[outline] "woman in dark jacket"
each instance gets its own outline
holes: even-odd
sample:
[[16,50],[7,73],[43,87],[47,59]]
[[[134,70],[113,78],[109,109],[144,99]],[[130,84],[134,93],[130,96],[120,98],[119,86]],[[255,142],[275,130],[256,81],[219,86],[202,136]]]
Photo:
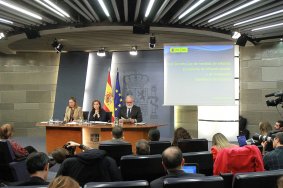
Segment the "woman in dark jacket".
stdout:
[[89,121],[104,121],[105,123],[106,119],[106,114],[105,110],[101,108],[101,102],[98,100],[94,100],[92,103],[92,110],[89,117]]

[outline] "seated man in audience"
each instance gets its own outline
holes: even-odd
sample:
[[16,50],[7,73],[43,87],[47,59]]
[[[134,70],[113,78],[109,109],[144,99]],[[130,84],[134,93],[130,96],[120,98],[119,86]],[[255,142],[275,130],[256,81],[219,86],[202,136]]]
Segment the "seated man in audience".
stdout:
[[112,140],[110,140],[99,142],[102,144],[117,144],[130,143],[126,141],[125,142],[123,135],[123,131],[122,127],[118,126],[114,126],[116,127],[113,127],[112,132]]
[[47,185],[50,183],[46,182],[48,176],[49,166],[49,159],[47,155],[45,153],[41,152],[33,152],[27,157],[26,161],[27,169],[30,174],[30,178],[28,181],[17,183],[15,183],[15,185],[19,186],[23,186],[42,185]]
[[201,174],[197,174],[185,173],[182,169],[182,168],[185,162],[184,158],[183,158],[181,150],[177,147],[172,146],[168,148],[162,153],[162,164],[167,172],[169,174],[167,175],[159,178],[151,182],[150,185],[151,188],[163,188],[163,182],[166,178],[170,178],[189,177],[200,177],[205,176]]
[[159,141],[160,137],[160,131],[157,129],[150,129],[148,135],[149,140],[152,141]]
[[267,153],[265,155],[263,159],[264,163],[264,166],[266,170],[270,170],[283,169],[283,132],[279,132],[277,133],[276,133],[275,137],[273,140],[273,146],[274,150]]
[[99,182],[117,181],[121,181],[121,175],[115,161],[111,157],[106,156],[106,152],[101,150],[96,149],[92,149],[78,154],[73,157],[65,159],[63,163],[62,163],[58,172],[57,177],[61,175],[65,176],[69,176],[76,180],[81,186],[89,182]]
[[149,142],[143,139],[142,139],[136,142],[136,155],[150,155],[150,147],[148,143]]

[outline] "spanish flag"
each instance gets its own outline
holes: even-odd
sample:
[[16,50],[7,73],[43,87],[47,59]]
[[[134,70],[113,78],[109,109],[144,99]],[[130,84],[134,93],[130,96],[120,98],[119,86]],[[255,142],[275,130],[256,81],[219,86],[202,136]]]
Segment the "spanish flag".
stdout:
[[112,112],[112,123],[114,120],[114,97],[113,97],[111,81],[110,71],[108,71],[108,77],[106,85],[104,100],[104,104],[103,109],[107,112]]

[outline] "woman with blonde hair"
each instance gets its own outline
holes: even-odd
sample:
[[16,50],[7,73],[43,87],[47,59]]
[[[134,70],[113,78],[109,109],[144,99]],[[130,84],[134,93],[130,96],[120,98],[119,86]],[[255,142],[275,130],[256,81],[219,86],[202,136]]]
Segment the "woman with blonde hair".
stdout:
[[237,145],[229,143],[228,139],[221,133],[217,133],[213,135],[212,139],[212,143],[211,152],[213,156],[213,160],[214,162],[219,152],[220,151],[225,148],[235,147],[239,147]]
[[262,135],[267,136],[270,131],[272,131],[272,127],[270,123],[266,121],[264,122],[260,122],[259,125],[260,135]]
[[76,98],[72,97],[71,96],[68,102],[68,107],[67,105],[64,118],[64,122],[70,122],[79,120],[83,120],[83,115],[82,108],[78,106]]
[[80,185],[72,178],[68,176],[60,176],[56,177],[53,181],[51,181],[48,187],[49,188],[80,188]]
[[0,140],[7,140],[10,144],[14,153],[17,158],[25,157],[29,155],[30,153],[35,152],[36,152],[36,149],[31,146],[28,146],[24,148],[14,140],[13,141],[12,137],[14,133],[14,129],[12,125],[10,124],[3,124],[0,128]]

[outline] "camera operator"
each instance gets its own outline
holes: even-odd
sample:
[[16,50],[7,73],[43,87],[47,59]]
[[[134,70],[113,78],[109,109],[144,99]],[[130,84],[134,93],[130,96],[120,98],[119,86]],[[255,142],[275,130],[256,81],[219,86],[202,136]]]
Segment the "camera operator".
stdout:
[[256,134],[258,135],[253,136],[253,139],[258,140],[258,142],[260,142],[263,147],[263,151],[262,152],[264,155],[265,151],[272,151],[273,149],[272,141],[275,136],[275,134],[279,132],[283,132],[283,121],[279,120],[277,121],[276,122],[274,126],[274,130],[273,131],[269,131],[266,136],[265,134],[260,135]]
[[271,131],[268,136],[272,136],[271,135],[276,133],[279,132],[283,132],[283,121],[282,120],[278,120],[275,124],[274,127],[274,131]]
[[265,154],[263,159],[264,163],[264,166],[266,170],[271,170],[282,169],[283,167],[283,132],[277,132],[275,135],[275,136],[272,143],[274,150],[269,152]]

